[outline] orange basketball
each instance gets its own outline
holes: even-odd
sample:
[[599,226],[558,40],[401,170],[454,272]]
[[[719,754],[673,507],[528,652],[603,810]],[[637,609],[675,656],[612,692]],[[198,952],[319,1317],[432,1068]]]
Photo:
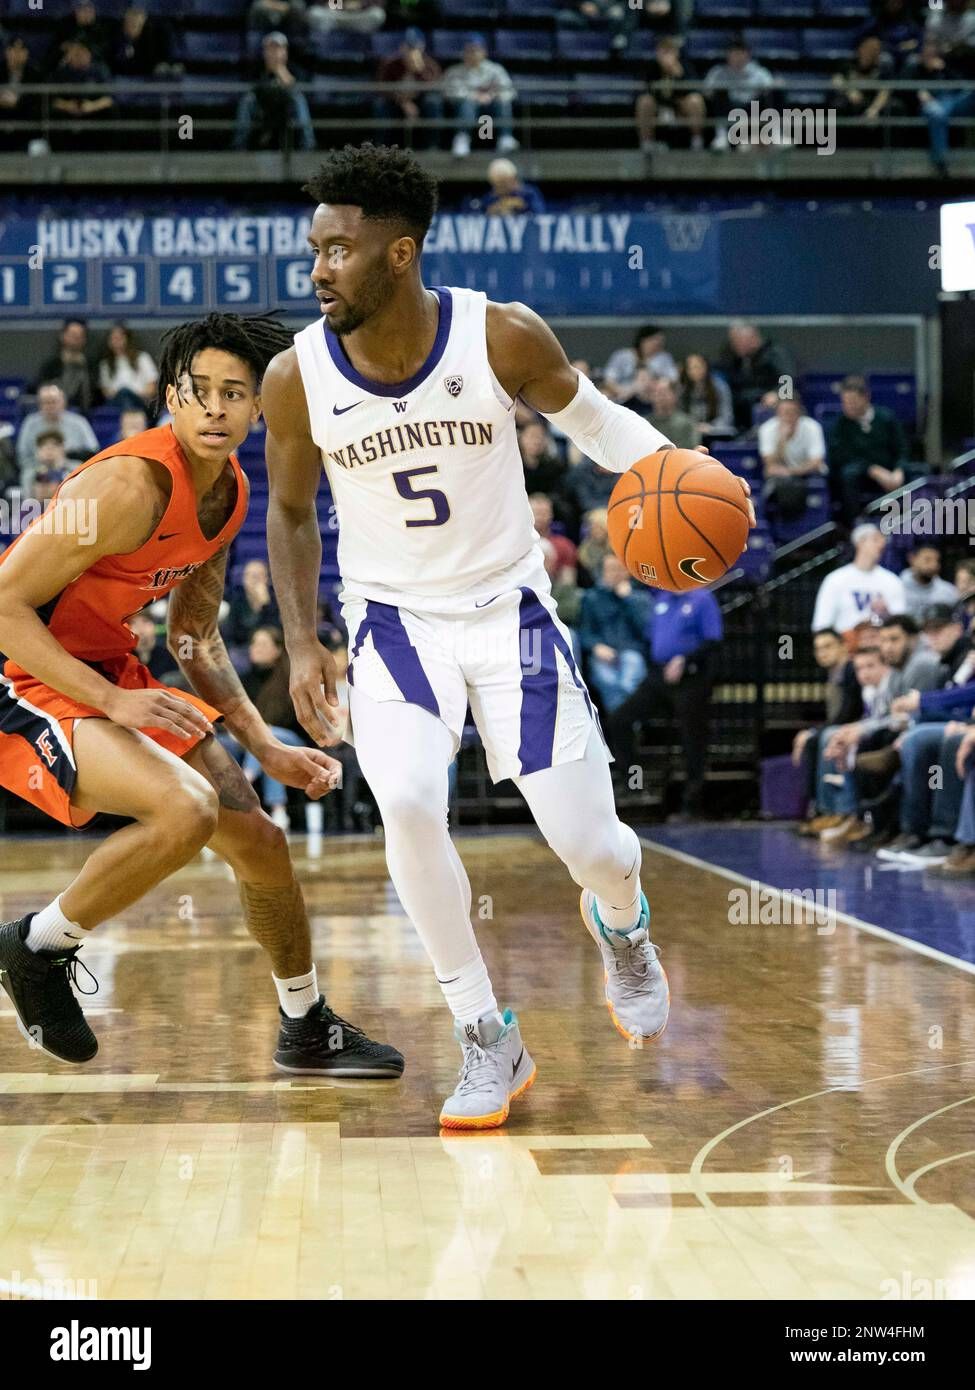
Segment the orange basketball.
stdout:
[[716,460],[690,449],[666,448],[641,459],[619,478],[608,503],[608,529],[611,546],[635,579],[651,586],[674,592],[688,591],[712,583],[723,576],[745,549],[749,527],[748,502],[738,478]]

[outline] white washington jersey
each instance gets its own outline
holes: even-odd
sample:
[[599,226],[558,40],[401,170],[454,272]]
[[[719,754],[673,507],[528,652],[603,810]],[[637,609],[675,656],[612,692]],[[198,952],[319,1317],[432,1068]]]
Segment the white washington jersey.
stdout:
[[457,611],[502,581],[517,583],[521,571],[536,573],[540,557],[516,436],[513,403],[496,379],[487,358],[485,294],[467,289],[436,288],[440,308],[437,334],[427,359],[409,379],[389,385],[363,377],[351,364],[338,337],[320,320],[299,331],[295,340],[313,438],[320,450],[336,508],[339,531],[338,560],[346,597],[358,597],[432,611]]

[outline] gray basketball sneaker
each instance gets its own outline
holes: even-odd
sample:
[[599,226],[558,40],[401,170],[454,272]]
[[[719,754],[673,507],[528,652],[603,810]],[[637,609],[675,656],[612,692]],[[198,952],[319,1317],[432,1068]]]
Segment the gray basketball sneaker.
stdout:
[[459,1024],[455,1024],[455,1034],[464,1051],[459,1081],[452,1095],[445,1101],[440,1116],[440,1126],[449,1129],[486,1129],[502,1126],[508,1117],[510,1102],[523,1094],[535,1081],[536,1067],[522,1042],[518,1021],[511,1009],[505,1009],[500,1026],[496,1019],[484,1018],[462,1031]]
[[641,893],[641,918],[628,935],[605,929],[599,918],[593,892],[584,889],[581,896],[580,909],[585,926],[599,946],[605,970],[605,1000],[615,1027],[630,1043],[654,1040],[662,1034],[668,1021],[670,998],[667,976],[658,958],[658,948],[651,942],[649,933],[650,911],[646,896]]

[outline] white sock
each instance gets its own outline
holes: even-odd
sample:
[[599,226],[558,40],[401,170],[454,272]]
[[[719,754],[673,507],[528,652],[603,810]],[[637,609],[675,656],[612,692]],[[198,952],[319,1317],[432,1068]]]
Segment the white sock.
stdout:
[[61,911],[61,896],[33,916],[25,942],[29,949],[33,952],[55,950],[75,947],[85,939],[87,934],[79,924],[69,921]]
[[317,971],[314,964],[307,974],[287,979],[280,979],[272,974],[282,1011],[290,1018],[300,1018],[305,1016],[317,1001],[320,993],[317,980]]
[[455,1018],[463,1027],[469,1024],[477,1025],[478,1020],[486,1016],[495,1016],[500,1020],[500,1014],[483,959],[479,951],[474,958],[446,979],[437,978],[445,999]]
[[625,888],[632,891],[632,896],[627,898],[626,892],[619,894],[625,900],[617,905],[596,897],[596,907],[600,920],[607,931],[611,930],[621,934],[627,934],[639,923],[641,915],[641,901],[640,870],[642,859],[642,852],[637,838],[634,834],[635,850],[635,857],[632,868],[624,881]]

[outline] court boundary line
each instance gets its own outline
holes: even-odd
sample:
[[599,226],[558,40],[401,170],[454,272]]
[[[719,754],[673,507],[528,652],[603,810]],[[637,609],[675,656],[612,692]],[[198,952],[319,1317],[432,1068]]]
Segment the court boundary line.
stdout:
[[[932,947],[903,936],[837,909],[833,914],[836,920],[854,928],[903,947],[943,964],[951,966],[975,976],[975,964]],[[641,844],[669,857],[750,888],[755,883],[759,889],[777,894],[780,899],[787,899],[792,903],[805,905],[802,899],[797,899],[792,890],[784,890],[754,878],[749,879],[736,871],[717,865],[655,841],[646,836],[639,836]]]

